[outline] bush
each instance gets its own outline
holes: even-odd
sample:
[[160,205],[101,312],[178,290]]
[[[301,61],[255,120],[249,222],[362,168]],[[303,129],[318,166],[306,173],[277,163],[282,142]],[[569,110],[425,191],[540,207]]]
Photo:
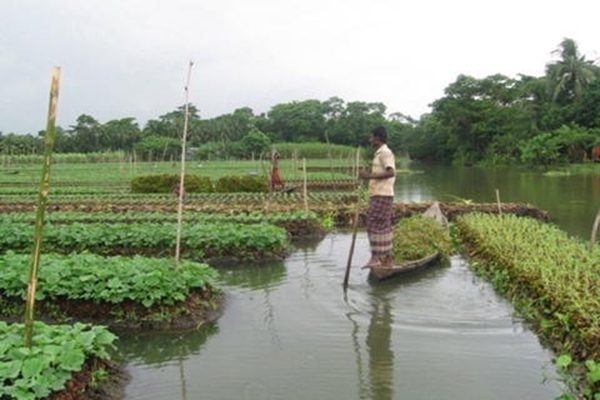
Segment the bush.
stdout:
[[253,193],[268,192],[268,182],[265,177],[257,176],[230,176],[228,177],[223,177],[217,180],[215,184],[215,191],[220,193],[239,192],[251,192]]
[[[161,174],[159,175],[152,175],[137,177],[131,181],[131,189],[133,193],[171,193],[178,187],[180,180],[180,176],[175,174]],[[184,183],[185,191],[189,193],[208,193],[213,192],[213,187],[210,178],[202,176],[190,175],[186,175]]]

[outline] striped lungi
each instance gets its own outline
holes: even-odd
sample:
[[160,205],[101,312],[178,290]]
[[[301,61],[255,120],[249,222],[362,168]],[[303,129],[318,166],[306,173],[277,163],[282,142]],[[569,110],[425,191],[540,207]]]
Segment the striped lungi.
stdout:
[[388,256],[392,256],[393,244],[393,231],[392,220],[393,196],[371,196],[369,202],[369,206],[366,223],[372,256],[381,258]]

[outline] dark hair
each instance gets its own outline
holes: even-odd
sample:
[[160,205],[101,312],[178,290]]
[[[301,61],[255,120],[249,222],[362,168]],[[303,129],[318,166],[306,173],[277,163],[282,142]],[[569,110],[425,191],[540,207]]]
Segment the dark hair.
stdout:
[[387,134],[385,128],[382,126],[378,126],[371,131],[371,133],[373,136],[374,137],[379,138],[380,141],[384,143],[386,143],[387,139]]

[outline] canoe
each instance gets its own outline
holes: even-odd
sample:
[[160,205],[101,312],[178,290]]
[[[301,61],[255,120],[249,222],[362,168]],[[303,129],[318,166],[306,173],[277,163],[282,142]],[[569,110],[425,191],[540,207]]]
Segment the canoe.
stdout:
[[[408,260],[399,264],[394,265],[391,267],[371,267],[370,269],[369,278],[374,278],[379,280],[383,280],[391,278],[395,276],[403,274],[417,270],[424,269],[436,263],[441,259],[441,252],[435,252],[417,260]],[[434,202],[423,214],[423,215],[434,219],[443,225],[447,225],[447,219],[441,210],[438,202]]]
[[384,280],[399,275],[425,268],[436,263],[441,257],[439,251],[425,257],[418,260],[408,261],[395,265],[391,268],[383,267],[371,267],[369,277],[375,278],[379,280]]

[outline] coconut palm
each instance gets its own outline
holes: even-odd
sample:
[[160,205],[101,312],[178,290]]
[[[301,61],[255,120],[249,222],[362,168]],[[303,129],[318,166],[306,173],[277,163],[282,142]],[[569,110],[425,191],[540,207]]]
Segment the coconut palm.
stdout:
[[553,63],[547,64],[546,71],[546,75],[552,88],[553,97],[553,101],[556,101],[562,93],[564,99],[577,99],[588,86],[599,74],[600,68],[594,64],[594,61],[586,60],[585,56],[580,56],[577,44],[573,39],[565,38],[560,44],[558,49],[552,53],[559,54],[560,59]]

